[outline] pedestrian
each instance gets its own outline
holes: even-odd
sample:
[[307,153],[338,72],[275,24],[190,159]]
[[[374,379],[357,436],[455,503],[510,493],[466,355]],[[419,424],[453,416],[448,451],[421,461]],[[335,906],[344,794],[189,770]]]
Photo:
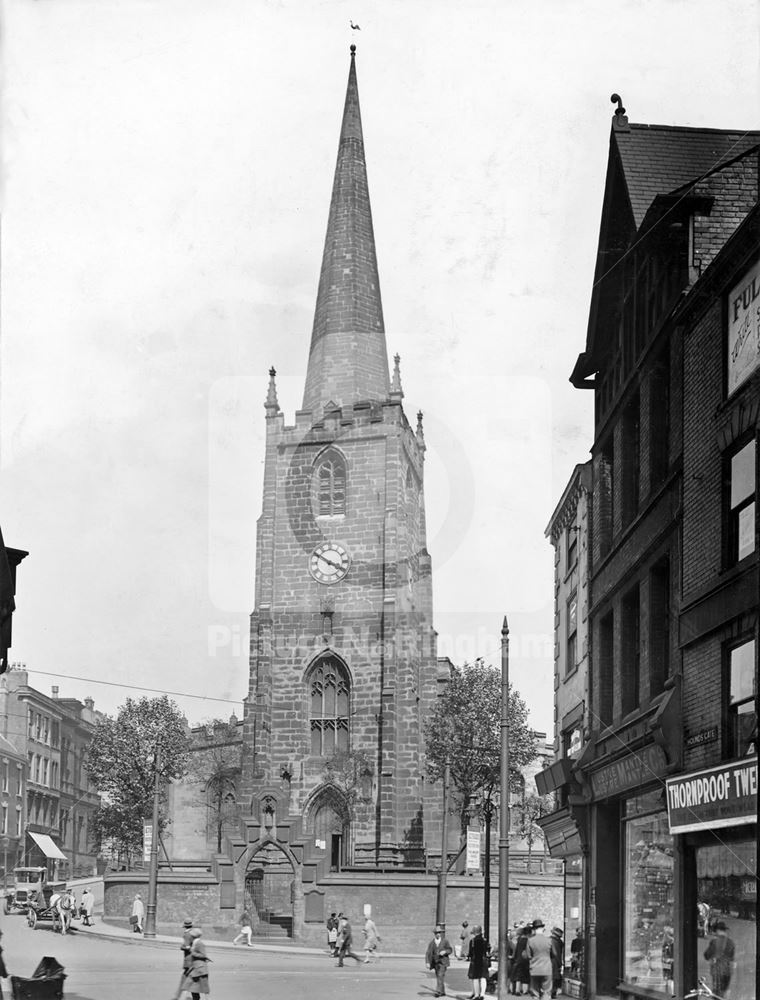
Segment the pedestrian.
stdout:
[[472,935],[469,942],[467,959],[469,960],[468,977],[472,982],[472,989],[470,1000],[485,996],[490,962],[490,946],[483,936],[481,927],[477,925],[472,928]]
[[583,963],[584,943],[582,926],[576,927],[576,936],[572,941],[570,946],[571,952],[571,962],[570,966],[572,975],[580,978]]
[[462,929],[459,935],[460,941],[458,945],[455,945],[455,953],[457,958],[464,961],[468,959],[469,946],[472,936],[472,931],[467,920],[462,921]]
[[84,926],[90,926],[94,923],[92,919],[94,908],[94,894],[86,887],[83,892],[80,908],[82,918]]
[[735,958],[735,944],[728,935],[728,925],[721,919],[717,919],[714,925],[715,937],[711,939],[704,953],[705,959],[711,963],[712,990],[721,997],[727,997],[730,987],[731,979],[736,967]]
[[532,931],[531,925],[524,925],[519,931],[515,944],[514,959],[512,976],[516,994],[523,995],[530,991],[530,975],[528,945]]
[[183,933],[180,947],[182,954],[182,969],[178,988],[173,999],[174,1000],[179,1000],[185,990],[185,984],[191,964],[190,955],[192,944],[191,931],[193,928],[193,920],[188,918],[183,921]]
[[[3,956],[3,949],[0,944],[0,978],[7,978],[9,974],[6,968]],[[2,1000],[3,994],[1,985],[0,988],[0,1000]],[[2,932],[0,929],[0,940],[2,937]]]
[[252,921],[250,913],[247,909],[244,909],[240,921],[240,931],[233,940],[231,944],[236,945],[240,939],[245,938],[247,939],[247,944],[250,948],[252,945]]
[[188,937],[190,941],[189,960],[188,969],[182,983],[182,990],[190,992],[192,1000],[200,1000],[201,994],[208,995],[210,991],[209,987],[208,964],[211,960],[207,956],[202,938],[202,930],[198,927],[192,927],[188,932]]
[[555,927],[551,930],[550,943],[550,953],[552,969],[552,976],[551,997],[556,998],[558,992],[562,991],[562,976],[564,964],[564,947],[563,932],[561,928]]
[[433,938],[428,946],[426,953],[426,964],[430,969],[435,971],[436,977],[436,991],[433,995],[437,997],[445,996],[445,976],[450,963],[450,956],[453,950],[446,936],[444,926],[438,923],[435,928]]
[[326,922],[327,935],[328,953],[333,956],[337,956],[338,929],[339,923],[336,913],[332,912]]
[[378,944],[381,940],[376,926],[374,922],[368,914],[365,920],[363,931],[365,941],[364,945],[365,955],[364,964],[370,963],[370,956],[374,954],[376,961],[379,957],[377,952]]
[[130,920],[134,933],[143,933],[144,905],[140,893],[137,893],[134,898]]
[[666,995],[670,997],[674,996],[674,981],[673,977],[674,961],[674,934],[672,925],[665,925],[663,932],[662,949],[661,953],[662,967],[662,974],[665,981],[665,987]]
[[540,919],[534,919],[532,926],[533,933],[528,941],[527,950],[529,958],[530,987],[532,995],[542,998],[551,992],[552,974],[551,949],[550,942],[546,935],[544,922]]
[[353,952],[353,942],[352,929],[347,915],[343,915],[342,935],[339,942],[338,958],[337,967],[341,968],[344,967],[344,961],[345,957],[350,957],[356,960],[357,964],[362,962],[361,957]]

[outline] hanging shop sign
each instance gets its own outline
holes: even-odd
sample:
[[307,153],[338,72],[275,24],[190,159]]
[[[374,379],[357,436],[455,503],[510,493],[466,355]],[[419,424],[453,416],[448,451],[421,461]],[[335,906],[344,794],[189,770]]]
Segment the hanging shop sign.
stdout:
[[666,781],[669,824],[671,834],[680,834],[695,831],[757,822],[758,786],[758,763],[757,756],[686,775],[671,778]]
[[592,772],[589,777],[595,800],[605,798],[651,783],[654,779],[664,777],[667,766],[667,760],[663,749],[658,745],[650,745],[628,754]]
[[728,394],[730,394],[752,374],[760,362],[760,261],[758,261],[731,291],[728,298],[727,311]]

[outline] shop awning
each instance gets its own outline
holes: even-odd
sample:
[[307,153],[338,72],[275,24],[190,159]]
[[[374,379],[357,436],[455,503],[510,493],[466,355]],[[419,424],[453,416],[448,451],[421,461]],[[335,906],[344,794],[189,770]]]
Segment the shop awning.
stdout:
[[29,835],[47,858],[61,860],[68,860],[62,852],[50,836],[44,834],[34,833],[30,831]]

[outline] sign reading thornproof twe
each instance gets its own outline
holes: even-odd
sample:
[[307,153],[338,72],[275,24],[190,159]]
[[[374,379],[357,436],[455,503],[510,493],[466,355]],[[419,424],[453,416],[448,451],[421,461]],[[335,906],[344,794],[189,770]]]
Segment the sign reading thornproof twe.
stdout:
[[758,760],[756,756],[690,774],[667,779],[666,784],[670,834],[680,834],[699,830],[753,823],[757,820],[758,786]]
[[478,870],[480,867],[480,848],[481,836],[480,831],[467,830],[466,865],[467,869],[472,870]]
[[730,292],[727,305],[727,353],[728,393],[730,394],[742,384],[757,367],[760,362],[760,259]]

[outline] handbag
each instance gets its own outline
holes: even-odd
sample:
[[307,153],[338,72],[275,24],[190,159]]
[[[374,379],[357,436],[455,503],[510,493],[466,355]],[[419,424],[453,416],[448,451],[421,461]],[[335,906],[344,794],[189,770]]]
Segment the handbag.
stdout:
[[138,919],[137,915],[134,914],[129,917],[129,923],[134,926],[138,924]]

